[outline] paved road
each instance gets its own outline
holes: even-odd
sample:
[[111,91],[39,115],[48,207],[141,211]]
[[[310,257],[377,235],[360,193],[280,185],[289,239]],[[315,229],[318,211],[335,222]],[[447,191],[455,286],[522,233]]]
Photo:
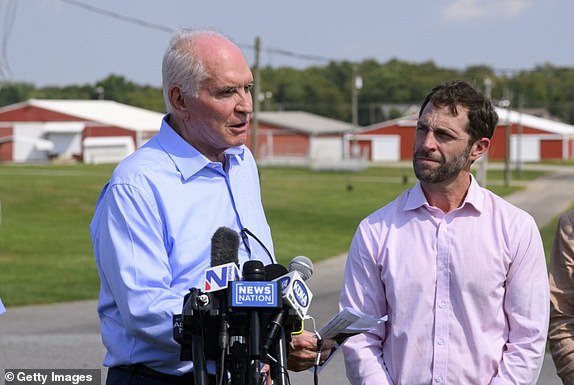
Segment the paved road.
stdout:
[[[8,312],[0,317],[0,370],[8,368],[100,368],[105,350],[101,344],[95,300],[51,305],[42,305],[8,309]],[[548,223],[558,214],[568,209],[574,199],[574,168],[567,168],[529,184],[526,190],[509,196],[508,200],[523,208],[534,216],[539,226],[543,226]],[[314,276],[308,282],[315,296],[310,311],[314,315],[319,326],[328,320],[337,310],[338,297],[341,286],[345,256],[341,255],[316,264]],[[347,385],[342,357],[340,352],[320,374],[319,383],[327,385]],[[551,359],[547,356],[537,385],[560,385]],[[313,375],[309,372],[291,373],[291,384],[296,385],[313,385]],[[105,369],[101,370],[105,378]]]

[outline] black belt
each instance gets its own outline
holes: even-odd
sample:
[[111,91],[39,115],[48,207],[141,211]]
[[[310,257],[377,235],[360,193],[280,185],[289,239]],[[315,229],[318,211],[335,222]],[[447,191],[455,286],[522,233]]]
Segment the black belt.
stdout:
[[[142,364],[133,364],[131,365],[126,365],[116,366],[115,368],[127,370],[142,376],[154,378],[162,381],[171,383],[175,384],[188,385],[194,385],[194,375],[192,372],[181,375],[172,375],[159,372],[148,367]],[[214,375],[208,375],[208,385],[216,385],[216,379]]]

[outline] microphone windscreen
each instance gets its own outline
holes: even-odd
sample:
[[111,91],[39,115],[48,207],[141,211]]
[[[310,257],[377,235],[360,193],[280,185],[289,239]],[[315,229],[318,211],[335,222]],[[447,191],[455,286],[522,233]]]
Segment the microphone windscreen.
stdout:
[[267,281],[271,281],[282,276],[286,274],[288,274],[288,272],[287,268],[280,264],[270,264],[265,266],[265,280]]
[[265,270],[264,266],[262,262],[258,260],[249,260],[244,263],[242,272],[244,281],[265,281]]
[[211,266],[213,267],[233,262],[238,264],[239,234],[235,231],[226,227],[219,227],[211,238]]
[[291,260],[288,265],[290,271],[295,271],[299,273],[301,277],[305,281],[311,277],[313,273],[313,263],[308,257],[304,256],[297,256]]

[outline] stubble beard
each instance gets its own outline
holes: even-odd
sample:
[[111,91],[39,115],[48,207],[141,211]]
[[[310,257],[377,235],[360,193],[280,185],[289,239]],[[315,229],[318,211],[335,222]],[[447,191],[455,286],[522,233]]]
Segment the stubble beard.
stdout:
[[416,160],[419,157],[433,157],[427,152],[422,150],[415,152],[413,160],[413,166],[416,177],[422,182],[431,183],[441,183],[450,180],[455,179],[462,170],[466,168],[471,150],[472,146],[468,145],[460,155],[455,157],[453,160],[447,161],[441,155],[440,163],[438,167],[433,168],[424,166]]

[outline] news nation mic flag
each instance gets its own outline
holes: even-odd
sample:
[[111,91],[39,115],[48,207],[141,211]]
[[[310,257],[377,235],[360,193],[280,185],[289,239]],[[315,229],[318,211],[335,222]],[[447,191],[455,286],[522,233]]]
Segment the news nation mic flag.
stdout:
[[212,292],[227,289],[230,282],[234,281],[238,281],[241,279],[241,275],[238,266],[233,262],[228,263],[212,267],[205,270],[205,275],[203,291],[207,293],[208,292]]
[[292,271],[274,280],[278,282],[284,300],[295,310],[300,319],[304,319],[308,311],[313,295],[298,272],[296,271]]

